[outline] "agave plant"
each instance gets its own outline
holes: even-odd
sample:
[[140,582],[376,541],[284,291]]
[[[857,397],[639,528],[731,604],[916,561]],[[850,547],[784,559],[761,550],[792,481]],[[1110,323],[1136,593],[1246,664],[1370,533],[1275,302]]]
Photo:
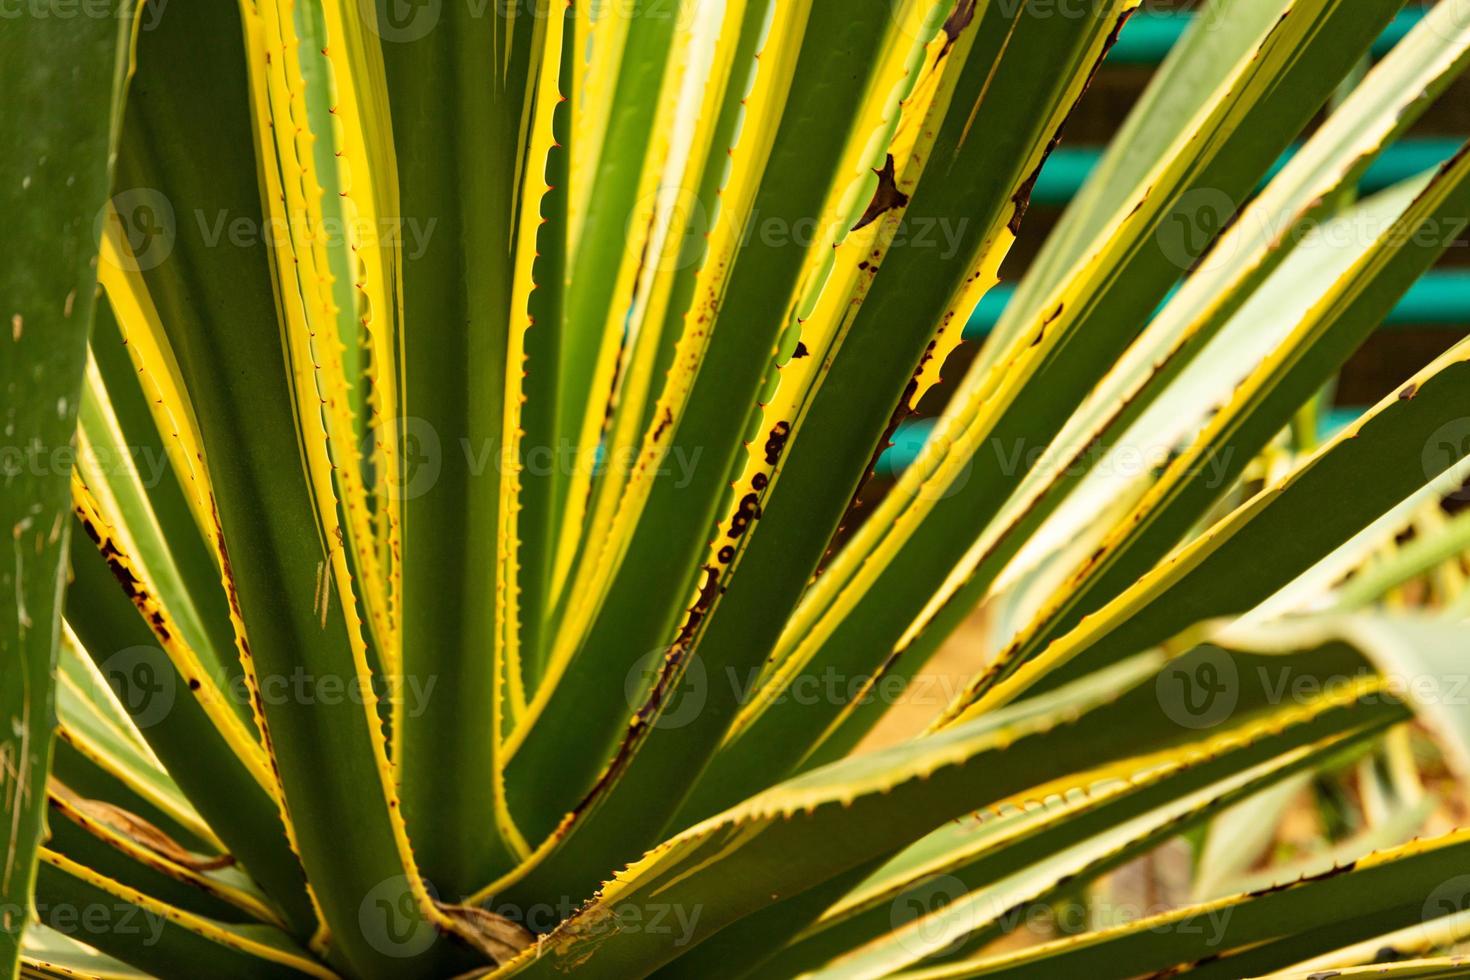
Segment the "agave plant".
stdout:
[[[1421,771],[1470,776],[1470,710],[1457,697],[1470,523],[1450,514],[1470,469],[1470,345],[1457,344],[1352,422],[1319,440],[1323,387],[1467,225],[1470,155],[1364,198],[1358,180],[1470,62],[1470,6],[1444,0],[1365,75],[1365,57],[1402,0],[1217,0],[1203,7],[1034,261],[964,376],[934,387],[1016,239],[1039,171],[1138,0],[529,0],[362,5],[346,0],[32,5],[0,30],[5,205],[15,246],[0,275],[5,452],[0,620],[3,969],[31,976],[903,977],[1353,974],[1387,946],[1421,958],[1392,970],[1415,978],[1465,974],[1447,950],[1470,931],[1470,831],[1417,840],[1435,804]],[[1348,795],[1361,824],[1289,862],[1260,857],[1304,784]],[[1116,915],[1116,872],[1185,841],[1191,894],[1140,916]],[[931,703],[917,734],[874,741],[879,721],[918,709],[926,662],[963,626],[971,678]],[[917,459],[888,484],[873,475],[888,439],[931,389],[948,399]],[[1081,909],[1080,927],[1017,928],[1035,910]]]

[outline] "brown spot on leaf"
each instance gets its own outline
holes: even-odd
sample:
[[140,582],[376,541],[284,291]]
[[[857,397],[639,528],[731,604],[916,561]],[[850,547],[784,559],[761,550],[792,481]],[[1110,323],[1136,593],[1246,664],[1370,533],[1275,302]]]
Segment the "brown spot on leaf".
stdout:
[[726,535],[731,538],[739,538],[747,531],[751,523],[759,518],[761,513],[758,493],[752,492],[742,497],[736,512],[731,521],[731,526]]
[[[1130,8],[1122,13],[1104,42],[1102,50],[1090,70],[1081,88],[1057,130],[1043,152],[1038,164],[1019,186],[1012,198],[1014,209],[1008,224],[1009,230],[1014,234],[1018,234],[1025,214],[1028,209],[1032,193],[1042,168],[1061,140],[1061,135],[1082,97],[1090,88],[1109,52],[1116,43],[1123,28],[1136,8]],[[953,34],[945,47],[953,43]]]
[[104,548],[103,554],[109,568],[129,599],[135,601],[141,596],[140,583],[131,570],[117,557],[116,553]]
[[455,934],[473,946],[497,965],[504,963],[536,941],[534,935],[523,926],[488,910],[477,906],[436,903],[439,909],[455,923]]
[[771,430],[764,447],[764,457],[767,465],[775,465],[778,461],[788,439],[791,428],[789,421],[781,420],[776,423]]
[[1034,347],[1040,344],[1044,339],[1047,328],[1061,316],[1065,308],[1065,303],[1060,303],[1053,312],[1043,320],[1037,335],[1030,346]]
[[236,859],[229,855],[200,856],[188,850],[149,821],[111,803],[84,798],[54,781],[51,792],[73,812],[61,811],[84,827],[89,822],[102,826],[140,846],[157,854],[176,864],[194,871],[216,870],[233,865]]
[[653,441],[657,441],[672,423],[672,414],[670,408],[666,407],[662,410],[662,415],[652,437]]
[[909,196],[898,189],[896,181],[894,159],[892,154],[887,154],[882,168],[876,171],[879,181],[873,197],[862,216],[851,230],[856,231],[869,224],[887,211],[906,206],[909,202]]
[[694,603],[688,611],[687,617],[673,645],[676,651],[687,651],[691,646],[699,626],[723,590],[719,583],[720,569],[706,565],[701,568],[705,574],[705,580]]
[[940,54],[941,58],[948,54],[962,31],[973,22],[977,5],[976,0],[958,0],[954,8],[944,24],[942,29],[946,36],[946,41]]
[[1012,235],[1019,235],[1024,217],[1029,207],[1030,199],[1046,159],[1059,140],[1054,139],[1048,146],[1042,160],[1019,186],[1012,196],[1013,210],[1007,225]]

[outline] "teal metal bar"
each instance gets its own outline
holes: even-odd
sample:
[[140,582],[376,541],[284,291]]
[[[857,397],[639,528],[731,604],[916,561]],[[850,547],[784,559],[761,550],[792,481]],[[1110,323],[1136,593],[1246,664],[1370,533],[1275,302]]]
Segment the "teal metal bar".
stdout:
[[[1385,326],[1417,325],[1464,329],[1470,326],[1470,270],[1433,270],[1415,283],[1386,318]],[[892,444],[880,458],[877,467],[878,474],[888,476],[896,475],[913,462],[930,432],[932,420],[925,419],[900,424],[892,439]],[[967,324],[964,335],[967,340],[978,340],[988,335],[1014,292],[1014,286],[1002,285],[994,288],[984,297]],[[1352,420],[1358,413],[1353,410],[1336,410],[1327,418],[1332,428],[1324,437]]]
[[[890,446],[880,457],[875,468],[875,474],[883,478],[896,476],[914,462],[934,427],[934,419],[921,419],[900,424],[892,438]],[[1366,407],[1336,407],[1326,413],[1321,421],[1319,437],[1323,442],[1360,417]]]
[[[1366,171],[1359,188],[1363,193],[1373,193],[1439,165],[1455,153],[1461,145],[1459,140],[1435,138],[1402,139],[1383,152]],[[1094,147],[1059,147],[1049,157],[1033,190],[1031,201],[1037,205],[1064,206],[1078,192],[1101,158],[1102,150]],[[1293,147],[1274,165],[1267,178],[1276,175],[1295,151]]]
[[[1116,65],[1155,65],[1162,61],[1196,16],[1189,12],[1140,10],[1128,22],[1108,57],[1110,63]],[[1400,12],[1374,44],[1372,52],[1375,57],[1384,56],[1423,16],[1423,8],[1412,8]]]
[[[1470,324],[1470,271],[1448,270],[1431,272],[1414,285],[1385,320],[1385,326],[1419,325],[1463,328]],[[1192,22],[1195,15],[1189,12],[1141,10],[1131,18],[1107,58],[1110,65],[1156,65],[1162,61]],[[1442,163],[1460,149],[1458,139],[1404,139],[1384,152],[1367,170],[1359,189],[1366,194],[1381,190]],[[1101,158],[1101,149],[1089,147],[1060,147],[1051,154],[1033,190],[1032,203],[1055,206],[1064,205],[1078,192]],[[877,465],[877,474],[891,476],[911,465],[933,428],[932,418],[901,423]],[[965,339],[974,340],[987,336],[1003,312],[1015,289],[1011,285],[996,286],[983,298],[965,328]],[[1372,56],[1381,58],[1424,17],[1423,7],[1401,11],[1372,46]],[[1362,408],[1336,408],[1323,419],[1323,438],[1327,438],[1358,417]],[[1276,174],[1295,153],[1295,147],[1280,158],[1266,179]]]
[[1176,11],[1155,11],[1139,10],[1129,19],[1108,56],[1109,63],[1116,65],[1155,65],[1161,63],[1195,17],[1192,13]]
[[1470,271],[1446,270],[1428,273],[1411,287],[1385,321],[1389,326],[1415,325],[1464,327],[1470,323]]
[[[1421,325],[1426,326],[1470,327],[1470,270],[1446,269],[1432,271],[1415,283],[1385,319],[1385,326]],[[968,341],[984,338],[999,320],[1014,292],[1013,285],[1002,284],[989,291],[982,299],[965,327],[964,336]]]

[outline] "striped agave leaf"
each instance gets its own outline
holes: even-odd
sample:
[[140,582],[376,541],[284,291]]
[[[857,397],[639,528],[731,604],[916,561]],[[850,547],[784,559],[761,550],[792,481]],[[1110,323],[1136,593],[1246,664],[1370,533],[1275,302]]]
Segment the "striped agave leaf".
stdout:
[[[1470,66],[1470,8],[1442,0],[1369,68],[1401,0],[1208,0],[1028,268],[987,341],[960,373],[950,357],[1025,231],[1032,188],[1131,17],[1139,0],[467,0],[247,0],[170,5],[109,0],[74,20],[28,12],[0,33],[6,202],[21,234],[3,274],[4,516],[11,546],[0,568],[1,971],[8,976],[912,977],[1359,974],[1386,945],[1405,954],[1396,976],[1460,976],[1469,841],[1446,801],[1470,771],[1470,724],[1457,641],[1470,614],[1470,522],[1457,505],[1470,470],[1470,340],[1450,346],[1350,423],[1317,437],[1325,386],[1466,229],[1470,154],[1358,199],[1361,177]],[[886,483],[875,464],[898,424],[939,397],[946,402],[916,462]],[[1181,852],[1185,888],[1133,914],[1118,899],[1130,871]],[[964,646],[966,671],[936,702],[925,664],[948,641]],[[1331,825],[1312,846],[1281,854],[1282,829],[1305,806]],[[1157,465],[1118,471],[1109,458],[1157,449]]]

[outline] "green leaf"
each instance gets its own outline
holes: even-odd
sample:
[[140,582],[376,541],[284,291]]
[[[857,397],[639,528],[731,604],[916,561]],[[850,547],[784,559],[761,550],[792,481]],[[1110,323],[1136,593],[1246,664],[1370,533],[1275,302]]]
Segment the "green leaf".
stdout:
[[269,926],[240,926],[215,922],[166,904],[90,870],[55,852],[45,850],[37,885],[38,905],[42,921],[58,932],[74,935],[117,959],[154,974],[186,969],[221,977],[262,978],[313,976],[331,980],[335,975],[292,944],[283,934]]
[[[144,569],[187,644],[222,686],[243,683],[227,597],[221,583],[219,563],[194,516],[180,478],[190,480],[191,473],[180,474],[169,455],[168,439],[159,431],[109,300],[99,302],[78,425],[81,442],[78,471],[82,481],[107,499],[112,522],[127,529],[135,562]],[[254,724],[248,705],[231,701],[245,723]]]
[[1383,978],[1387,980],[1448,980],[1463,976],[1470,967],[1470,958],[1463,956],[1446,956],[1358,967],[1332,972],[1333,980],[1356,980],[1360,978]]
[[[1100,777],[1093,770],[1141,752],[1162,749],[1185,732],[1157,694],[1153,675],[1159,660],[1152,656],[1125,663],[1072,687],[941,734],[824,767],[778,785],[662,844],[604,886],[596,900],[507,967],[505,976],[551,975],[573,962],[588,976],[622,976],[664,964],[706,937],[776,901],[799,894],[836,875],[893,852],[946,821],[978,807],[1013,804],[1085,787]],[[1360,698],[1373,697],[1378,708],[1404,716],[1371,682],[1335,693],[1322,708],[1300,710],[1296,717],[1306,725],[1354,709]],[[631,924],[659,910],[687,916],[697,907],[700,916],[678,939],[636,928]],[[1179,749],[1181,759],[1194,751],[1186,734]]]
[[1323,874],[1340,867],[1348,866],[1368,854],[1407,842],[1418,835],[1435,807],[1435,800],[1425,797],[1415,804],[1402,807],[1380,823],[1297,861],[1263,870],[1231,881],[1231,887],[1200,896],[1205,898],[1245,891],[1255,892],[1277,885]]
[[[1007,701],[1045,677],[1044,688],[1131,652],[1165,642],[1207,619],[1243,613],[1320,560],[1336,546],[1463,457],[1462,447],[1454,435],[1470,408],[1458,383],[1467,370],[1470,346],[1463,343],[1451,349],[1302,464],[1175,552],[1137,583],[1009,678],[992,687],[983,676],[950,708],[950,717],[969,715]],[[1358,482],[1359,492],[1348,496],[1327,492],[1348,474],[1373,472],[1377,479]],[[1273,563],[1263,568],[1256,559],[1267,540],[1273,543]],[[1254,570],[1246,576],[1229,570],[1243,561]]]
[[[698,14],[690,0],[634,0],[627,4],[594,12],[602,22],[619,21],[618,63],[596,81],[608,87],[606,116],[597,135],[595,164],[569,178],[583,178],[587,188],[573,187],[582,207],[565,271],[565,301],[560,312],[562,338],[556,399],[554,440],[544,445],[554,453],[553,511],[565,533],[575,534],[583,528],[587,497],[593,476],[591,461],[601,440],[612,391],[614,374],[625,340],[625,321],[650,231],[648,210],[640,206],[664,164],[659,145],[666,146],[684,51],[684,23]],[[570,452],[570,460],[561,457],[564,445]]]
[[55,980],[68,977],[91,978],[98,980],[146,980],[148,975],[46,926],[37,924],[27,931],[22,952],[22,975]]
[[163,902],[204,917],[234,923],[267,923],[281,927],[279,918],[239,871],[231,878],[214,866],[230,859],[193,854],[135,816],[104,802],[82,799],[54,780],[49,792],[51,836],[46,848]]
[[652,974],[658,980],[678,980],[695,977],[726,980],[750,976],[781,976],[785,962],[778,960],[785,945],[808,929],[829,909],[877,868],[881,861],[875,860],[863,863],[793,897],[774,902],[728,926]]
[[1080,192],[1076,195],[1025,274],[1010,305],[978,356],[978,370],[983,371],[999,361],[1017,337],[1041,311],[1048,297],[1086,257],[1086,249],[1117,215],[1144,191],[1157,161],[1171,151],[1180,133],[1188,131],[1198,113],[1207,108],[1240,65],[1293,7],[1282,0],[1246,0],[1223,7],[1207,6],[1169,52]]
[[508,366],[509,337],[526,312],[513,303],[521,216],[537,214],[545,160],[525,159],[542,65],[558,66],[558,52],[545,45],[551,2],[540,0],[529,5],[497,4],[488,14],[461,4],[436,5],[404,26],[378,10],[389,105],[401,220],[432,229],[417,255],[402,249],[401,399],[406,467],[401,485],[403,678],[412,685],[436,684],[432,711],[396,714],[393,737],[399,789],[424,875],[456,899],[509,868],[523,844],[497,812],[495,773],[502,767],[497,726],[506,643],[502,594],[514,586],[504,578],[508,520],[502,456],[509,387],[520,366]]
[[[207,824],[281,908],[294,934],[309,939],[318,923],[308,899],[301,864],[287,841],[275,778],[254,735],[234,714],[233,701],[245,692],[243,687],[219,687],[196,665],[193,671],[182,671],[165,650],[177,643],[164,612],[154,609],[162,626],[151,627],[145,616],[147,585],[135,577],[112,529],[87,522],[74,532],[70,558],[74,578],[67,605],[67,618],[83,650],[94,661],[103,690],[115,691],[150,747],[189,800],[197,803]],[[204,696],[216,699],[215,719],[223,712],[236,723],[233,739],[224,735],[201,700]],[[78,706],[77,724],[85,725],[85,706]]]
[[[1016,930],[1029,913],[1062,896],[1063,889],[1077,889],[1205,819],[1230,802],[1317,761],[1347,743],[1340,739],[1325,739],[1307,747],[1305,752],[1286,754],[1190,794],[1186,792],[1193,773],[1187,770],[1171,781],[1168,791],[1183,794],[1150,810],[1144,802],[1165,799],[1164,787],[1103,808],[1093,820],[1072,818],[962,867],[927,875],[825,936],[818,932],[814,949],[793,949],[795,955],[826,953],[831,962],[807,964],[812,975],[827,978],[879,977],[917,964],[929,957],[945,961],[982,948]],[[1283,747],[1266,742],[1260,752],[1241,753],[1259,758]],[[1381,729],[1352,729],[1351,739],[1363,738]],[[1230,758],[1219,761],[1240,767],[1244,760]],[[1226,767],[1205,765],[1199,775]]]
[[[752,712],[750,682],[777,645],[777,639],[841,524],[892,421],[908,412],[923,387],[933,381],[978,296],[995,281],[995,270],[1012,243],[1027,201],[1031,177],[1037,172],[1130,5],[1106,4],[1087,16],[1059,22],[1028,7],[991,8],[952,36],[953,44],[937,68],[946,99],[910,125],[937,130],[932,145],[916,148],[918,183],[890,234],[895,241],[880,258],[863,250],[857,311],[840,307],[841,331],[831,354],[812,344],[815,356],[833,362],[795,416],[786,454],[772,474],[772,488],[749,532],[734,579],[695,649],[706,674],[740,679],[740,684],[710,684],[706,706],[693,728],[678,731],[676,770],[704,761],[693,749],[707,756],[738,717]],[[752,763],[760,751],[717,755],[675,824],[683,826],[767,782],[770,769],[756,782]],[[917,229],[943,228],[950,255]],[[1067,66],[1055,74],[1034,72],[1037,62]],[[798,749],[793,742],[776,751],[762,767]],[[675,737],[654,732],[654,739],[672,743]]]
[[[1462,72],[1470,55],[1470,17],[1451,7],[1439,6],[1365,79],[1261,193],[1247,204],[1136,341],[1084,401],[899,642],[890,660],[897,664],[899,677],[918,670],[982,599],[1036,564],[1042,554],[1092,538],[1103,510],[1147,490],[1153,475],[1136,460],[1169,453],[1227,400],[1237,381],[1314,300],[1306,276],[1320,267],[1299,246],[1346,239],[1367,245],[1360,228],[1340,224],[1318,227],[1371,162]],[[1163,68],[1128,123],[1154,124],[1154,98],[1185,98],[1194,89]],[[846,750],[871,727],[879,709],[861,706],[822,752],[823,759]],[[1197,225],[1207,222],[1225,202],[1209,188],[1194,192]],[[1229,43],[1238,20],[1210,25],[1211,43]],[[1382,227],[1376,209],[1358,215],[1364,227]],[[1042,264],[1032,265],[1022,289],[1042,277]],[[1175,233],[1175,225],[1164,225],[1157,232],[1161,246]],[[1022,455],[1009,451],[1000,458],[1021,461]],[[1066,233],[1059,228],[1047,242],[1058,241]]]
[[45,781],[50,764],[53,693],[52,667],[59,637],[71,438],[80,397],[87,338],[93,318],[99,215],[109,187],[119,103],[124,91],[135,5],[129,0],[116,0],[80,19],[19,13],[0,37],[0,69],[11,104],[0,118],[0,137],[6,148],[0,171],[0,203],[21,246],[0,274],[0,294],[4,299],[0,392],[7,440],[26,440],[10,446],[0,478],[0,526],[8,529],[6,554],[0,566],[0,664],[0,793],[8,802],[0,852],[0,901],[6,910],[0,925],[0,976],[15,976],[35,868],[37,842],[44,834]]
[[[217,855],[226,849],[152,752],[128,729],[110,724],[98,703],[112,697],[108,682],[94,667],[86,685],[73,685],[67,678],[57,681],[58,737],[52,771],[59,781],[84,797],[106,800],[149,821],[192,849]],[[79,660],[84,656],[64,643],[61,658]]]
[[289,278],[277,294],[279,268],[298,271],[289,251],[292,231],[265,217],[284,201],[265,195],[279,161],[241,150],[269,146],[270,85],[286,84],[270,70],[290,73],[276,31],[287,30],[273,5],[248,10],[201,5],[174,10],[140,38],[136,84],[130,98],[114,201],[127,226],[173,212],[156,237],[135,239],[130,264],[141,273],[199,425],[200,449],[213,491],[204,518],[212,523],[231,609],[245,631],[240,652],[252,707],[283,789],[294,844],[331,937],[332,953],[362,972],[430,970],[437,955],[463,964],[465,955],[440,943],[407,961],[393,938],[433,920],[448,931],[452,924],[436,910],[413,864],[392,781],[377,699],[385,693],[370,675],[342,518],[338,513],[325,431],[332,404],[313,386],[319,382],[300,317],[303,299]]
[[[1230,399],[1189,446],[1165,470],[1134,509],[1122,518],[1096,551],[1076,567],[1044,607],[1001,654],[993,675],[999,680],[1137,580],[1185,537],[1306,400],[1335,374],[1404,293],[1455,241],[1470,197],[1470,153],[1439,173],[1399,214],[1391,200],[1387,209],[1365,208],[1324,229],[1328,235],[1365,218],[1383,229],[1349,264],[1353,249],[1325,261],[1308,247],[1296,253],[1317,268],[1301,269],[1305,263],[1288,260],[1278,272],[1296,287],[1295,299],[1307,308],[1297,317],[1288,312],[1289,334],[1239,383]],[[1319,294],[1313,279],[1323,265],[1330,284]],[[1218,360],[1209,362],[1217,371],[1223,368]],[[1263,290],[1262,300],[1274,294]]]
[[1412,526],[1414,516],[1428,506],[1442,505],[1470,479],[1470,455],[1444,470],[1337,547],[1311,567],[1241,618],[1241,624],[1259,624],[1291,614],[1321,609],[1324,605],[1351,610],[1350,606],[1336,602],[1331,597],[1333,587],[1343,582],[1385,545],[1393,541]]
[[[815,970],[830,959],[822,975],[883,976],[925,958],[955,960],[984,948],[1025,921],[1028,908],[1042,907],[1193,827],[1230,804],[1322,762],[1363,738],[1373,736],[1405,714],[1379,706],[1308,725],[1300,724],[1301,709],[1321,711],[1322,696],[1282,703],[1279,685],[1322,693],[1362,670],[1362,660],[1346,650],[1292,656],[1270,655],[1236,663],[1244,679],[1231,690],[1230,711],[1192,717],[1167,691],[1173,672],[1195,669],[1189,660],[1175,665],[1152,685],[1176,723],[1192,728],[1199,741],[1149,759],[1121,761],[1107,768],[1118,780],[1099,779],[1086,792],[1046,800],[1047,805],[945,827],[898,856],[867,887],[855,891],[787,953],[802,970]],[[1209,662],[1215,653],[1202,650],[1196,662]]]
[[[643,657],[657,656],[680,629],[692,589],[705,586],[711,573],[698,570],[745,433],[746,410],[757,402],[770,353],[794,312],[805,247],[797,236],[750,235],[724,265],[711,265],[708,295],[699,295],[687,322],[685,341],[699,369],[683,404],[670,404],[669,426],[658,425],[658,466],[645,490],[647,498],[604,596],[589,596],[595,612],[580,644],[549,678],[544,704],[535,705],[506,770],[513,810],[539,835],[548,835],[591,787],[611,758],[634,706],[623,693],[628,686],[641,701],[642,691],[627,679]],[[831,85],[834,75],[856,76],[862,88],[872,83],[884,38],[898,29],[886,5],[855,11],[814,4],[809,16],[793,7],[794,39],[781,42],[799,51],[764,49],[757,83],[786,94],[775,110],[780,122],[771,134],[761,134],[750,118],[741,133],[757,147],[752,169],[741,180],[760,179],[749,208],[727,201],[719,217],[738,242],[751,221],[795,223],[807,215],[820,213],[849,139],[856,139],[852,128],[863,112],[863,101],[852,98],[853,83]],[[579,885],[589,891],[605,868],[576,868]],[[553,885],[549,894],[578,894],[577,889]],[[762,139],[770,140],[768,155],[758,154]],[[554,766],[557,779],[544,778]]]
[[528,303],[530,325],[525,335],[523,388],[526,401],[522,413],[521,464],[517,522],[520,598],[520,656],[526,689],[533,691],[538,687],[549,656],[554,629],[555,563],[559,529],[555,492],[561,473],[556,452],[563,338],[562,320],[568,294],[567,268],[571,242],[569,211],[573,105],[579,94],[573,86],[577,49],[574,37],[576,4],[568,4],[564,20],[558,79],[562,101],[553,109],[552,132],[555,143],[547,155],[545,178],[548,189],[541,200],[540,214],[544,222],[536,236],[536,256],[532,271],[535,284]]
[[1457,910],[1466,883],[1445,872],[1462,862],[1468,842],[1461,831],[1431,841],[1415,842],[1288,885],[1185,907],[1118,926],[1044,944],[1025,951],[904,974],[907,980],[1004,976],[1008,978],[1051,977],[1077,970],[1099,978],[1125,978],[1189,963],[1193,973],[1205,978],[1253,976],[1292,965],[1310,955],[1412,923],[1425,927]]
[[1463,670],[1463,624],[1431,614],[1404,611],[1391,613],[1324,614],[1258,624],[1235,624],[1219,630],[1210,640],[1232,650],[1271,651],[1318,648],[1332,641],[1348,644],[1358,651],[1406,697],[1416,702],[1416,713],[1421,723],[1437,738],[1449,769],[1460,779],[1470,778],[1470,712],[1465,711],[1458,691],[1443,692],[1427,681]]
[[1303,773],[1232,807],[1212,820],[1199,855],[1195,863],[1192,894],[1197,899],[1206,899],[1239,890],[1225,887],[1224,882],[1233,881],[1260,861],[1274,840],[1283,814],[1311,783],[1311,773]]
[[842,679],[879,676],[908,628],[924,611],[985,524],[994,518],[1021,479],[1021,468],[1005,461],[1045,447],[1129,343],[1179,274],[1209,243],[1200,236],[1161,241],[1159,230],[1193,214],[1191,191],[1212,187],[1232,200],[1243,199],[1393,12],[1396,3],[1345,3],[1335,0],[1285,3],[1291,12],[1252,44],[1220,87],[1151,167],[1146,181],[1089,244],[1073,275],[1054,289],[994,369],[972,371],[958,388],[936,440],[823,572],[786,628],[764,687],[752,696],[756,706],[703,779],[725,803],[764,781],[774,766],[783,772],[824,761],[811,754],[863,698],[805,704],[779,695],[798,677],[833,672]]
[[1385,594],[1447,562],[1452,561],[1470,549],[1470,517],[1463,513],[1455,516],[1432,534],[1417,536],[1392,555],[1374,563],[1355,576],[1340,591],[1336,601],[1339,608],[1350,610],[1363,607],[1382,598]]

